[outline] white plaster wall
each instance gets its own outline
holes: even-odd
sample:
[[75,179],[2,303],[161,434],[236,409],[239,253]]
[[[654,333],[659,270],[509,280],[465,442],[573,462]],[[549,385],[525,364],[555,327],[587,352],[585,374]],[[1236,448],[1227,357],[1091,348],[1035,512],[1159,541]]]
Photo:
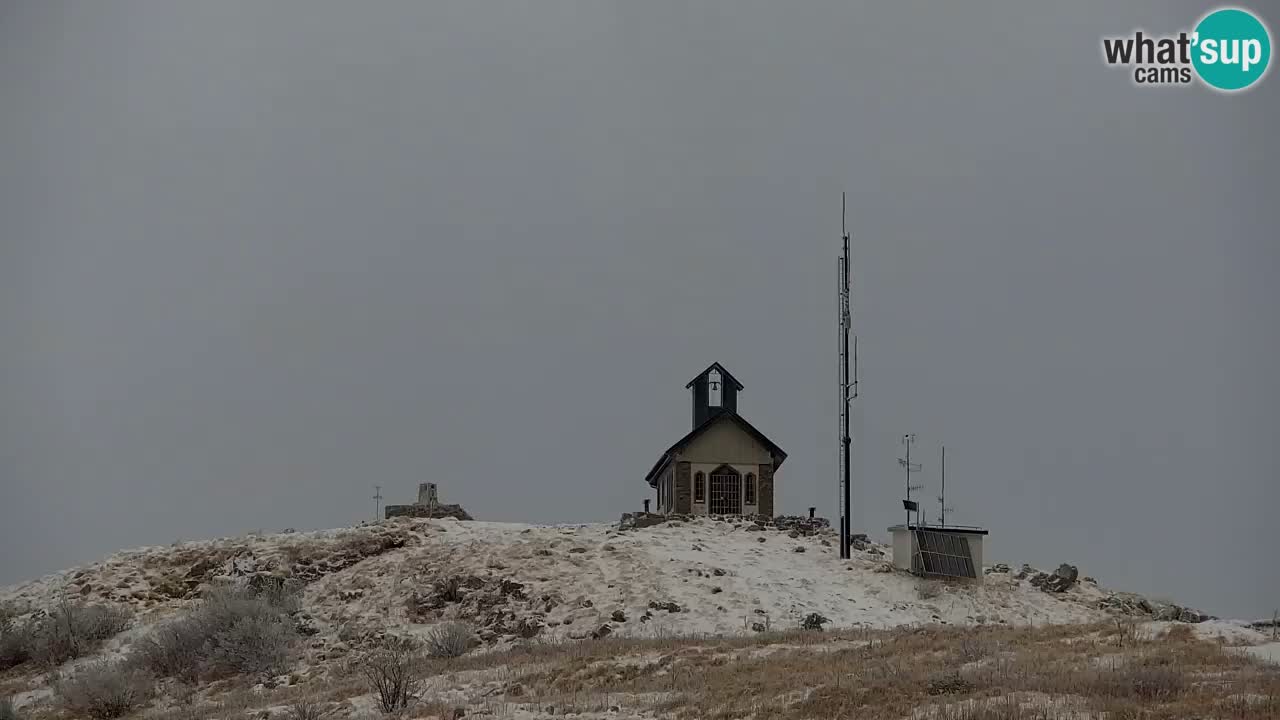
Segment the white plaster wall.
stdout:
[[914,533],[904,529],[893,529],[892,534],[893,556],[893,565],[898,568],[910,571],[912,567],[912,557],[915,551],[914,542]]

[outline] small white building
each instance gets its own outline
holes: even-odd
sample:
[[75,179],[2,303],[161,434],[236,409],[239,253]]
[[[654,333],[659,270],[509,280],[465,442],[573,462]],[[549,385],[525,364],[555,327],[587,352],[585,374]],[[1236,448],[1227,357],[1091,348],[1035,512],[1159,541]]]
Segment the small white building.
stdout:
[[980,528],[963,526],[919,525],[893,525],[887,529],[892,534],[893,566],[922,576],[969,579],[981,583],[983,578],[983,551],[984,539],[988,531]]

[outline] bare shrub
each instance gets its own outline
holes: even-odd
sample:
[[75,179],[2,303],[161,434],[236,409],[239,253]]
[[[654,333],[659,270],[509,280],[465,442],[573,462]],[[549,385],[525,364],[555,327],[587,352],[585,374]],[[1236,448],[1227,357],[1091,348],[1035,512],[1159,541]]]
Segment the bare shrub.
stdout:
[[1114,618],[1114,628],[1112,632],[1117,646],[1122,648],[1135,646],[1138,642],[1139,638],[1138,623],[1131,618]]
[[17,613],[9,607],[0,608],[0,672],[24,663],[31,659],[33,644],[33,625],[28,622],[19,623],[16,619]]
[[151,697],[153,690],[153,681],[144,672],[115,663],[99,661],[84,668],[69,680],[59,680],[55,686],[55,692],[64,708],[75,715],[86,716],[95,720],[109,720],[123,716],[144,705]]
[[157,628],[136,644],[130,661],[162,677],[174,677],[189,683],[202,678],[236,674],[280,673],[285,670],[293,656],[297,632],[288,615],[297,604],[296,594],[275,585],[261,587],[242,586],[216,589],[208,592],[192,612]]
[[993,653],[993,644],[976,630],[964,636],[959,640],[959,649],[961,658],[969,663],[980,660]]
[[198,610],[190,615],[167,622],[152,630],[146,637],[135,643],[129,659],[130,663],[147,670],[160,677],[172,677],[187,683],[193,683],[198,680],[205,664],[206,643],[211,634],[210,624],[205,616]]
[[393,641],[387,646],[367,654],[355,662],[353,669],[360,675],[377,695],[380,708],[386,713],[395,713],[408,707],[422,685],[424,670],[423,658],[418,648],[408,641]]
[[96,605],[63,600],[54,609],[31,624],[30,653],[32,659],[45,666],[53,667],[69,660],[84,656],[100,648],[106,640],[128,628],[131,621],[131,613],[126,609],[118,606]]
[[291,705],[287,713],[288,720],[322,720],[330,714],[331,710],[326,704],[312,700],[307,699],[303,699],[295,702]]
[[216,633],[209,647],[207,663],[212,669],[239,674],[280,674],[286,670],[293,653],[293,642],[296,637],[296,630],[283,618],[245,617],[230,624],[226,629]]
[[1187,680],[1183,673],[1170,667],[1146,667],[1136,668],[1120,674],[1126,679],[1133,694],[1142,701],[1166,701],[1182,694],[1188,685]]
[[470,648],[475,635],[472,628],[462,623],[451,622],[438,625],[427,634],[425,641],[425,650],[429,656],[437,658],[453,658],[462,657]]
[[974,684],[957,673],[949,673],[935,676],[929,679],[926,689],[929,695],[939,695],[966,694],[972,692],[975,688]]

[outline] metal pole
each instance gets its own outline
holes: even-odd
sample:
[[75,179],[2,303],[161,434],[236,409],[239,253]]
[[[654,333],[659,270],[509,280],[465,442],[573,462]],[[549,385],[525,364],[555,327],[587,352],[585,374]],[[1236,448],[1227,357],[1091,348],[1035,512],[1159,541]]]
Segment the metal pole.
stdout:
[[946,510],[945,495],[945,444],[941,448],[941,521],[941,525],[945,528],[946,524],[945,519]]
[[[910,463],[910,448],[911,444],[908,436],[906,439],[906,453],[905,457],[906,497],[909,501],[911,498],[911,489],[910,474],[911,470]],[[909,530],[911,524],[910,517],[910,510],[907,510],[907,525]]]
[[[839,517],[839,553],[841,559],[850,559],[847,542],[848,534],[848,525],[843,503],[845,488],[843,453],[844,417],[845,409],[842,403],[838,413],[838,434],[841,444],[837,457],[838,507],[837,513]],[[844,358],[842,340],[844,329],[844,296],[843,281],[845,260],[843,254],[838,259],[837,267],[838,313],[839,332],[838,337],[838,385],[842,388],[844,384]],[[842,233],[843,231],[844,197],[842,193]]]
[[850,457],[851,451],[850,416],[849,337],[851,328],[850,265],[850,236],[845,226],[846,206],[846,196],[842,192],[842,253],[840,265],[841,363],[840,373],[841,419],[841,470],[842,508],[841,557],[848,560],[851,556],[850,542],[851,530],[851,495],[850,488],[851,478]]

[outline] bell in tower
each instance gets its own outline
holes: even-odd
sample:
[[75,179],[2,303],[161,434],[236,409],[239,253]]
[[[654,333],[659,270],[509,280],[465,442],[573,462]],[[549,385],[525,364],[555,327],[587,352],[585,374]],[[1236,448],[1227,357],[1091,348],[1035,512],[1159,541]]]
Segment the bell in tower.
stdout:
[[692,390],[692,424],[695,429],[710,418],[724,411],[736,412],[736,395],[744,388],[720,363],[714,363],[688,383],[686,387]]

